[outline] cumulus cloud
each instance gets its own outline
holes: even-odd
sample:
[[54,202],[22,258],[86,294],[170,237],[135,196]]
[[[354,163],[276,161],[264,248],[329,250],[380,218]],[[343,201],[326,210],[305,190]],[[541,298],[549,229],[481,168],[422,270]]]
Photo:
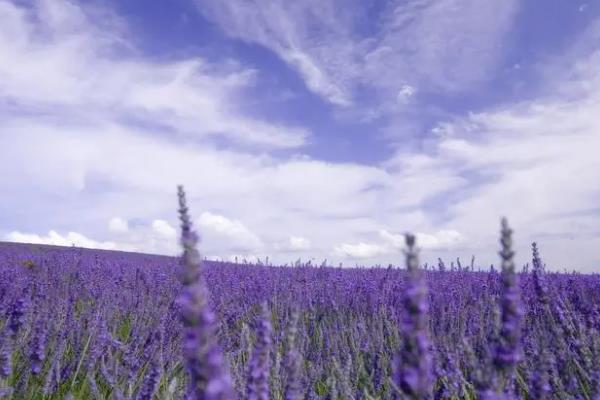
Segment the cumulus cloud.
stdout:
[[[381,256],[399,254],[405,246],[405,238],[404,234],[393,233],[386,230],[379,230],[379,242],[367,243],[363,242],[355,243],[344,243],[334,247],[333,251],[335,255],[345,258],[372,259]],[[417,246],[422,249],[429,250],[446,250],[455,249],[464,242],[464,236],[455,230],[441,230],[435,233],[422,233],[420,232],[416,234]]]
[[280,242],[274,244],[275,250],[283,252],[290,252],[292,253],[297,252],[301,252],[311,250],[311,242],[307,237],[293,235],[288,237]]
[[117,217],[112,217],[114,218],[111,218],[108,224],[109,231],[115,233],[127,233],[129,230],[129,226],[127,221],[121,218]]
[[[425,233],[419,232],[415,234],[417,245],[420,248],[428,250],[441,250],[454,249],[466,241],[465,240],[464,236],[459,232],[455,230],[441,230],[434,233]],[[402,249],[405,245],[405,236],[402,234],[393,233],[386,230],[383,230],[378,233],[386,246],[395,249]]]
[[177,232],[167,221],[158,219],[152,222],[152,227],[153,231],[166,238],[171,239],[175,238],[177,236]]
[[343,243],[337,246],[335,246],[333,251],[335,256],[346,258],[351,258],[364,259],[371,258],[389,253],[389,249],[379,244],[369,243],[365,243],[361,242],[359,243],[352,244],[350,243]]
[[34,233],[22,233],[16,230],[3,236],[5,240],[15,242],[56,245],[61,246],[72,246],[97,249],[103,249],[152,253],[159,253],[171,255],[177,254],[179,250],[176,238],[177,232],[166,220],[156,219],[147,223],[141,221],[130,227],[126,220],[115,217],[109,220],[109,231],[111,235],[110,240],[104,241],[95,240],[76,232],[68,232],[65,236],[52,229],[47,235],[41,235]]
[[197,222],[198,225],[207,235],[211,233],[225,237],[232,248],[253,249],[259,248],[264,245],[258,236],[247,228],[240,220],[233,220],[218,214],[214,214],[209,212],[203,212]]
[[289,248],[293,250],[306,250],[310,249],[311,245],[310,241],[307,238],[299,236],[291,236],[289,239]]
[[88,248],[114,250],[119,247],[113,242],[104,242],[96,241],[76,232],[68,232],[65,236],[51,229],[47,235],[43,236],[30,233],[23,233],[16,231],[11,232],[4,236],[4,240],[11,242],[15,242],[52,245],[61,246],[72,246]]

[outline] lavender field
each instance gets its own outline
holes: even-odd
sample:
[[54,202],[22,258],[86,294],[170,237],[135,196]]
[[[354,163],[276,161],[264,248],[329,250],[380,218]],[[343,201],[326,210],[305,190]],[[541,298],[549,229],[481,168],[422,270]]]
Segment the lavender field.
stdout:
[[600,0],[0,0],[0,281],[0,400],[600,400]]
[[413,236],[407,234],[407,248],[402,265],[385,268],[341,268],[305,266],[285,267],[200,261],[197,238],[190,224],[184,194],[180,192],[183,256],[179,259],[139,254],[5,243],[0,248],[1,397],[9,399],[486,399],[598,399],[600,394],[600,276],[547,272],[535,244],[530,264],[517,270],[512,262],[511,231],[503,220],[498,267],[488,270],[461,266],[420,268]]

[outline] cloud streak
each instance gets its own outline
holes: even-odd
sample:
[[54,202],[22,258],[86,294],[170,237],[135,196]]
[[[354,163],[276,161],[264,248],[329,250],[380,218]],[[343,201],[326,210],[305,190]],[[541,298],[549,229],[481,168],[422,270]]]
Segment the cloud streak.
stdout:
[[[150,61],[139,56],[132,48],[125,28],[117,29],[123,24],[117,16],[84,8],[65,0],[38,0],[31,9],[21,8],[11,2],[4,0],[0,3],[0,99],[13,105],[13,111],[29,112],[60,115],[63,119],[75,119],[90,124],[102,120],[139,120],[174,131],[194,141],[218,136],[227,138],[234,144],[256,145],[271,148],[292,148],[302,146],[309,134],[305,129],[261,121],[244,115],[238,110],[243,89],[253,84],[253,70],[213,65],[198,57],[166,62]],[[109,19],[111,28],[97,23]]]
[[453,0],[431,1],[426,0],[392,1],[372,15],[365,15],[365,9],[377,9],[372,5],[356,1],[344,2],[336,0],[293,2],[278,0],[259,4],[255,1],[197,1],[199,10],[208,18],[214,21],[230,36],[246,42],[259,44],[273,51],[301,75],[309,89],[334,104],[342,106],[365,103],[359,96],[360,90],[366,89],[391,104],[399,92],[406,98],[414,93],[414,87],[406,97],[407,88],[413,85],[426,92],[463,92],[487,81],[502,59],[504,53],[503,44],[512,25],[519,2],[495,0],[485,4],[472,0]]

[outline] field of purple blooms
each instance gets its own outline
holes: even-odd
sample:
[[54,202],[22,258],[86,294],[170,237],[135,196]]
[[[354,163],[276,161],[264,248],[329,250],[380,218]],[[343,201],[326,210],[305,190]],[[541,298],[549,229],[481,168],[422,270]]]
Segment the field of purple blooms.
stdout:
[[140,254],[0,243],[0,398],[15,399],[466,399],[600,399],[600,276],[547,272],[535,244],[530,265],[514,269],[510,228],[503,220],[498,267],[484,271],[456,266],[447,268],[441,260],[435,268],[420,268],[414,236],[406,235],[406,253],[399,268],[336,268],[305,265],[286,267],[201,261],[182,189],[179,193],[183,254],[180,259]]

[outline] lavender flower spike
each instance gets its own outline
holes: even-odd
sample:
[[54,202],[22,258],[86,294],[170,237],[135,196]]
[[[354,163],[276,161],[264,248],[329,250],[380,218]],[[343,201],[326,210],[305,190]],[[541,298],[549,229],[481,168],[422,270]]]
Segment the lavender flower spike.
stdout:
[[500,252],[502,272],[501,273],[501,326],[499,334],[499,342],[496,348],[494,359],[494,364],[496,368],[510,384],[512,380],[514,371],[521,357],[520,350],[521,321],[523,313],[520,302],[520,295],[518,279],[515,273],[515,266],[513,260],[514,253],[512,249],[512,231],[508,226],[507,220],[502,218],[501,244],[502,248]]
[[543,272],[544,274],[544,266],[539,254],[539,251],[535,242],[532,242],[532,256],[533,272],[532,270],[533,278],[534,288],[538,301],[543,305],[549,304],[548,289],[544,281]]
[[301,356],[296,347],[297,325],[299,316],[297,311],[293,311],[287,334],[287,350],[284,361],[284,368],[286,376],[284,400],[299,400],[303,398],[303,387],[301,379],[301,366],[302,361]]
[[42,316],[36,321],[33,338],[30,345],[30,356],[31,373],[34,375],[39,375],[42,369],[45,359],[46,344],[47,334],[47,329],[46,325],[47,321]]
[[198,237],[192,228],[183,186],[178,186],[179,214],[182,232],[181,243],[183,248],[181,280],[184,286],[178,301],[181,307],[180,316],[184,327],[183,354],[186,361],[189,382],[187,400],[223,400],[235,398],[230,377],[218,345],[215,341],[216,336],[215,317],[208,303],[208,292],[201,277],[201,260],[197,247]]
[[29,305],[26,290],[21,297],[17,299],[8,312],[8,320],[0,342],[0,377],[7,378],[12,372],[12,355],[14,348],[14,343],[22,326],[25,322],[26,313]]
[[395,384],[408,399],[429,399],[432,395],[432,384],[432,360],[430,352],[430,344],[428,336],[428,309],[429,309],[427,288],[419,267],[418,252],[415,246],[415,236],[411,234],[406,234],[405,239],[407,247],[406,251],[407,285],[403,298],[403,317],[401,329],[402,339],[401,348],[395,363]]
[[269,400],[269,382],[270,362],[271,340],[272,329],[267,306],[264,302],[261,307],[261,315],[258,322],[256,332],[256,340],[249,365],[247,384],[247,400]]

